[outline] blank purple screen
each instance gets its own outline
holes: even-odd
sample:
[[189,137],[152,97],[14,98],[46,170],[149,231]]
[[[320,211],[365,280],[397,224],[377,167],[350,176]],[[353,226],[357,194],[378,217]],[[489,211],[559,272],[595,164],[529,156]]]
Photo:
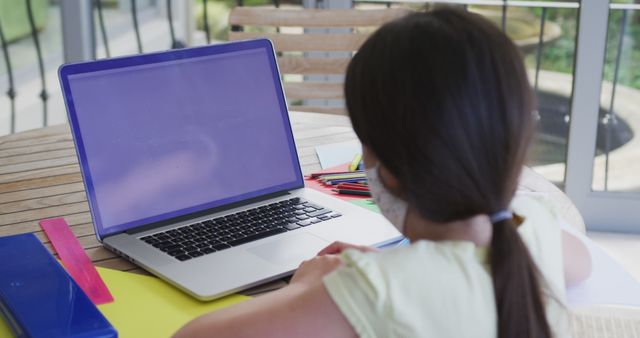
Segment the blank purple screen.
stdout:
[[160,215],[177,216],[250,197],[295,183],[299,178],[294,146],[290,141],[288,121],[281,108],[267,49],[261,48],[216,55],[70,75],[69,82],[86,156],[85,170],[89,170],[94,194],[93,209],[96,220],[105,234],[128,229],[145,223],[164,219]]

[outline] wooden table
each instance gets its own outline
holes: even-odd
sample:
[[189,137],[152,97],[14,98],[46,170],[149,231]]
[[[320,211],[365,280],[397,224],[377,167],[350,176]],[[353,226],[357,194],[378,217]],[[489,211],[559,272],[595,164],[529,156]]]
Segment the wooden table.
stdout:
[[[133,272],[144,273],[141,269],[107,250],[96,240],[69,126],[65,124],[38,129],[0,137],[0,236],[29,232],[35,233],[48,249],[52,250],[51,245],[39,226],[38,221],[45,218],[64,217],[91,259],[98,266]],[[346,116],[291,112],[291,118],[295,137],[302,167],[305,174],[320,168],[314,148],[319,145],[349,141],[357,139]],[[555,186],[529,169],[525,169],[521,181],[521,190],[537,191],[547,193],[570,223],[579,228],[584,230],[584,223],[571,201]]]

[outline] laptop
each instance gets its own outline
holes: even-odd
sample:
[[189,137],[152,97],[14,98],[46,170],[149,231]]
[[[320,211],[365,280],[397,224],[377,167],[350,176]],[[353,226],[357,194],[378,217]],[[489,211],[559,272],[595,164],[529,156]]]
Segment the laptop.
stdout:
[[260,39],[63,65],[58,72],[96,235],[105,247],[200,300],[210,300],[292,274],[302,261],[310,258],[334,240],[378,247],[399,240],[401,235],[379,214],[305,187],[273,47],[269,40]]

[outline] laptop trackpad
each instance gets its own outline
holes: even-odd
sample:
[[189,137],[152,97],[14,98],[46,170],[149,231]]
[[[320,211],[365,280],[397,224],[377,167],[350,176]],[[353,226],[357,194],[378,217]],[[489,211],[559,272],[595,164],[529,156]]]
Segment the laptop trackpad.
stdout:
[[307,233],[299,233],[299,234],[291,236],[260,246],[248,249],[248,251],[274,264],[291,269],[297,268],[302,261],[313,257],[321,250],[325,247],[330,244],[328,241]]

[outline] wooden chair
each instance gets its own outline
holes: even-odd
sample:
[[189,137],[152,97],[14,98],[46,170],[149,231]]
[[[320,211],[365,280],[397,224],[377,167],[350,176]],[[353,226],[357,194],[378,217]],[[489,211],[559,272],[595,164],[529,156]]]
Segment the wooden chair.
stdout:
[[[391,20],[408,14],[411,10],[398,8],[362,10],[352,9],[331,10],[319,9],[277,9],[253,7],[236,7],[230,12],[229,22],[230,26],[243,27],[245,31],[229,31],[229,40],[241,40],[262,37],[271,39],[278,54],[278,63],[283,79],[285,94],[292,110],[339,114],[345,114],[346,108],[317,105],[304,105],[305,100],[328,100],[343,99],[343,82],[301,81],[302,77],[298,76],[297,82],[290,81],[291,74],[304,75],[344,75],[348,62],[353,54],[367,38],[375,28]],[[311,28],[346,28],[345,33],[310,33],[305,30]],[[339,52],[347,57],[311,57],[312,52]],[[297,34],[285,33],[288,27],[298,27]],[[271,32],[252,32],[250,28],[271,29]]]

